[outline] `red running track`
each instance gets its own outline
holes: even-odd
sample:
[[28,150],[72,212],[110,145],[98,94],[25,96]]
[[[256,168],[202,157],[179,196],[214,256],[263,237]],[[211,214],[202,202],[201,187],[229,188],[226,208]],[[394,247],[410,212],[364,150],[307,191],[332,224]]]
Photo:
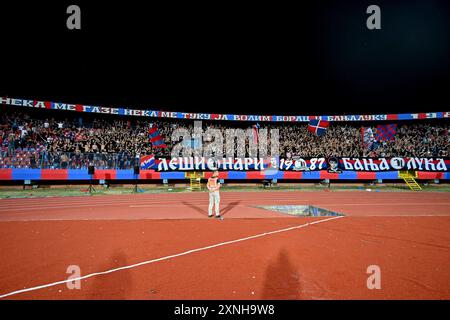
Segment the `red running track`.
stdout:
[[[447,193],[380,192],[222,192],[223,221],[207,219],[206,215],[208,196],[203,193],[146,194],[125,196],[106,196],[0,200],[0,296],[22,290],[30,290],[3,297],[12,299],[450,299],[450,197]],[[307,225],[325,218],[293,217],[254,207],[264,205],[310,204],[344,213],[346,217]],[[80,265],[82,278],[80,290],[68,290],[66,283],[54,284],[59,281],[67,281],[69,265]],[[370,290],[366,287],[369,265],[378,265],[381,270],[381,289]],[[105,274],[92,274],[127,267]],[[269,235],[264,233],[283,230]],[[147,264],[131,266],[143,262]]]

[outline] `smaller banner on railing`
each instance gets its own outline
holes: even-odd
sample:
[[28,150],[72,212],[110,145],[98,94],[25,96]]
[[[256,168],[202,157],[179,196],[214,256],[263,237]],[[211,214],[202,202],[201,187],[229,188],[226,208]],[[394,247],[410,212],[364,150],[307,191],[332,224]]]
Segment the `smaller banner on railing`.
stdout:
[[144,170],[153,168],[156,162],[155,163],[155,159],[154,155],[146,155],[141,157],[140,158],[140,168]]

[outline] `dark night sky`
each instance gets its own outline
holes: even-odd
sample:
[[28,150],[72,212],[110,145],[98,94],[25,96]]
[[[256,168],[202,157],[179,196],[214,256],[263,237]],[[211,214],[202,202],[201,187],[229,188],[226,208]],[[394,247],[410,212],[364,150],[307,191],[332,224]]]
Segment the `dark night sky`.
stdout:
[[[450,46],[449,42],[450,14],[448,1],[313,1],[299,5],[256,4],[244,6],[238,3],[197,4],[144,6],[142,1],[126,1],[126,5],[72,1],[82,8],[82,30],[77,32],[65,29],[67,2],[51,3],[44,7],[42,2],[27,6],[22,3],[8,6],[0,3],[2,48],[1,60],[0,95],[78,103],[185,111],[199,111],[223,113],[319,114],[330,113],[367,113],[403,111],[445,111],[449,109]],[[379,4],[382,14],[382,30],[371,31],[366,28],[366,7],[371,4]]]

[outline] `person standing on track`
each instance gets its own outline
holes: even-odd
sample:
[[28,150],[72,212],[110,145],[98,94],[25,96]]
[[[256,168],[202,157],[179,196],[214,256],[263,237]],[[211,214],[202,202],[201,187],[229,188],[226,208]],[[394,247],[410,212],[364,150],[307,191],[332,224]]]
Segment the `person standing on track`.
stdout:
[[221,220],[220,210],[219,205],[220,207],[220,195],[219,191],[220,187],[220,183],[218,181],[219,172],[218,171],[214,171],[212,177],[209,178],[207,183],[207,187],[209,191],[209,204],[208,217],[212,217],[213,215],[213,206],[215,206],[215,214],[216,218],[220,218]]

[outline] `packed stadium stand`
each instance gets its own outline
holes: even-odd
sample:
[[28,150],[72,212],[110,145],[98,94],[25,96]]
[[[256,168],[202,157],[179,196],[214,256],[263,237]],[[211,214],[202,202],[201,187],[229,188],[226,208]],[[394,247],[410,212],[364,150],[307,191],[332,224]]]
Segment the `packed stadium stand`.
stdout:
[[[0,141],[0,168],[50,168],[73,169],[86,168],[90,162],[94,161],[97,168],[104,169],[127,169],[132,168],[136,154],[154,154],[156,158],[170,156],[172,130],[183,127],[193,132],[193,121],[168,119],[160,120],[150,119],[144,120],[133,117],[96,116],[89,114],[82,115],[70,112],[22,110],[6,106],[1,106]],[[287,159],[302,157],[449,157],[450,147],[447,122],[436,120],[388,122],[397,124],[395,133],[388,139],[381,139],[377,133],[377,122],[336,122],[331,124],[324,136],[316,136],[307,130],[307,123],[277,124],[264,122],[263,127],[269,129],[280,129],[280,156]],[[211,122],[203,121],[203,125],[221,129],[224,133],[227,128],[249,128],[251,124],[242,122],[218,121]],[[148,133],[150,125],[156,126],[169,148],[154,148],[150,142]]]

